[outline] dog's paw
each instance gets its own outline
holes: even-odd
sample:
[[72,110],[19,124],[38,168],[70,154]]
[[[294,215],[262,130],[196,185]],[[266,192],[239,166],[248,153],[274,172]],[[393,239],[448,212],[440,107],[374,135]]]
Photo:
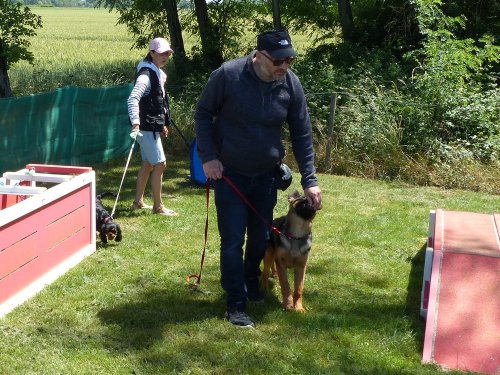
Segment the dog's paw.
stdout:
[[304,313],[306,312],[305,308],[301,305],[298,305],[298,304],[294,306],[294,311],[300,313]]
[[286,311],[292,311],[294,310],[294,306],[292,298],[291,297],[283,301],[283,309]]

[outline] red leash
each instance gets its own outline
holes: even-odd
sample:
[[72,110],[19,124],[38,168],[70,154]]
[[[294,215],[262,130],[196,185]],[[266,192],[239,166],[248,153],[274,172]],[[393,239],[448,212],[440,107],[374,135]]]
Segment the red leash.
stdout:
[[202,271],[205,258],[206,248],[208,236],[208,221],[209,207],[210,185],[210,181],[211,180],[207,179],[206,184],[206,219],[205,226],[204,241],[204,245],[200,265],[200,269],[199,274],[192,274],[187,277],[187,281],[189,285],[192,289],[196,290],[201,281]]
[[[200,265],[200,269],[199,274],[192,274],[187,277],[187,281],[192,289],[196,289],[201,281],[202,271],[205,258],[206,249],[208,234],[208,211],[209,207],[210,185],[210,181],[211,180],[207,179],[206,184],[206,218],[204,240],[204,246],[201,259]],[[221,176],[233,189],[240,197],[249,208],[272,230],[279,235],[283,234],[280,230],[271,224],[255,209],[244,195],[230,179],[225,176]]]
[[240,197],[244,202],[268,227],[276,233],[278,234],[282,234],[282,232],[277,228],[271,224],[255,209],[244,195],[237,187],[228,177],[224,176],[221,177],[233,188],[233,189]]

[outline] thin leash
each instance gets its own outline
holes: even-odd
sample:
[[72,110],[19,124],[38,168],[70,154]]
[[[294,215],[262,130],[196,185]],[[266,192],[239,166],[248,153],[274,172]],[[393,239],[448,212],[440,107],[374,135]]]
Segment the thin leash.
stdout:
[[[206,247],[208,235],[208,210],[209,206],[210,186],[210,181],[211,180],[207,179],[206,184],[206,220],[205,224],[204,245],[200,263],[200,270],[198,274],[192,274],[187,277],[187,281],[191,289],[196,290],[201,282],[202,271],[205,258],[206,251]],[[240,197],[249,208],[273,231],[279,235],[284,235],[280,230],[268,222],[252,205],[244,195],[232,181],[226,176],[221,176],[233,189]]]
[[133,151],[136,142],[136,138],[134,138],[133,141],[126,163],[125,168],[120,184],[116,198],[110,217],[113,218],[119,197],[120,193],[124,180],[129,164]]
[[207,179],[206,184],[206,217],[204,235],[204,243],[203,250],[201,258],[200,266],[200,270],[198,274],[192,274],[187,277],[187,281],[189,285],[192,290],[197,290],[199,285],[200,285],[203,267],[206,251],[208,235],[209,204],[210,188],[210,181],[211,180]]
[[222,176],[222,177],[233,189],[240,197],[244,202],[262,221],[273,231],[279,235],[284,235],[280,230],[273,225],[260,214],[252,205],[244,195],[232,181],[226,176]]

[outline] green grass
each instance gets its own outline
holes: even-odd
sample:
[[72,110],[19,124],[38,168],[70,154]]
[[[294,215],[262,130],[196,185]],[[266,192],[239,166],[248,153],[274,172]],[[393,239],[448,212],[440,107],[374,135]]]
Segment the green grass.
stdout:
[[[164,184],[165,204],[181,214],[174,218],[160,217],[149,212],[131,213],[128,209],[132,201],[139,160],[136,152],[129,168],[115,216],[124,231],[124,241],[103,246],[99,242],[97,251],[37,295],[0,320],[0,374],[283,374],[359,374],[366,375],[435,374],[441,372],[434,366],[421,364],[424,323],[418,318],[424,252],[430,210],[437,208],[483,212],[500,211],[500,197],[472,192],[412,187],[400,184],[319,174],[325,204],[314,222],[314,243],[306,276],[304,300],[307,310],[306,314],[288,313],[281,310],[278,285],[267,295],[264,304],[250,304],[248,311],[257,321],[257,330],[240,330],[222,319],[225,305],[223,293],[219,284],[218,239],[212,192],[209,213],[209,242],[200,292],[193,292],[187,287],[186,276],[199,271],[206,211],[204,189],[193,185],[187,180],[189,165],[186,157],[169,158]],[[95,166],[98,192],[118,190],[126,158]],[[276,215],[286,211],[286,194],[281,192]],[[111,211],[115,200],[108,198],[104,201]],[[298,188],[299,175],[295,175],[292,188]]]

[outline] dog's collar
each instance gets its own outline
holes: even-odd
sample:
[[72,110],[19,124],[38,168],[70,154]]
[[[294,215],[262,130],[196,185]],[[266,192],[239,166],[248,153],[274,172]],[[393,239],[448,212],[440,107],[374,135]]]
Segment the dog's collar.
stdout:
[[109,221],[111,220],[111,216],[108,216],[104,218],[103,223],[105,224]]
[[279,230],[279,234],[283,235],[284,236],[289,240],[293,240],[298,241],[308,240],[312,238],[312,231],[307,234],[301,237],[297,237],[295,236],[291,233],[290,232],[286,233],[285,234],[283,230],[287,227],[288,223],[287,224],[288,221],[286,217],[281,224]]
[[300,237],[296,237],[291,234],[292,233],[288,233],[286,234],[282,233],[283,235],[287,237],[287,239],[292,240],[300,241],[304,240],[308,240],[308,239],[312,238],[312,233],[309,233],[304,236]]

